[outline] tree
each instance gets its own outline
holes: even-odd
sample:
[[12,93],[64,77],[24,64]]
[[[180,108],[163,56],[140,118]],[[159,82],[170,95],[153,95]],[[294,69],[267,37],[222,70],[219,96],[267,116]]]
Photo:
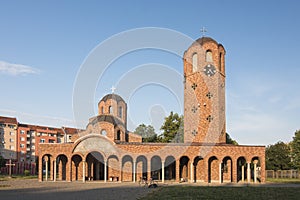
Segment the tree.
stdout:
[[154,127],[150,125],[146,126],[145,124],[140,124],[135,130],[134,132],[137,134],[142,136],[142,142],[157,142],[159,140],[157,134],[156,135]]
[[5,166],[6,162],[6,161],[0,154],[0,168]]
[[266,169],[271,170],[281,170],[290,169],[291,166],[290,149],[289,145],[280,141],[276,143],[277,144],[267,146],[266,151]]
[[293,137],[293,141],[291,143],[291,150],[292,164],[293,168],[300,170],[300,130],[298,130],[295,132],[295,136]]
[[232,139],[228,133],[226,133],[226,144],[229,144],[238,145],[238,142],[237,141]]
[[169,116],[165,118],[165,120],[161,128],[161,130],[163,130],[162,142],[174,142],[178,143],[183,142],[183,116],[180,116],[176,113],[171,112]]

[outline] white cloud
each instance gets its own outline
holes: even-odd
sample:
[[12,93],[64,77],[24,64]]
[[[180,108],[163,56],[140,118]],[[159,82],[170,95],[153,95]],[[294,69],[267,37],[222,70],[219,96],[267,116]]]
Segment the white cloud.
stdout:
[[16,76],[19,75],[34,74],[38,74],[40,71],[38,69],[28,66],[19,64],[15,64],[2,61],[0,61],[0,73],[2,73]]

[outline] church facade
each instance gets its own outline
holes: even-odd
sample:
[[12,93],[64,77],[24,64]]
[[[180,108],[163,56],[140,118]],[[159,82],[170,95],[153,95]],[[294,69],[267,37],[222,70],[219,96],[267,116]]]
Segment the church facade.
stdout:
[[98,104],[98,115],[90,119],[85,131],[79,132],[77,140],[71,143],[57,144],[39,144],[39,181],[102,181],[106,182],[115,181],[123,182],[127,181],[134,182],[139,181],[141,177],[154,179],[163,182],[168,181],[203,182],[207,183],[244,182],[252,183],[265,182],[265,146],[238,145],[226,144],[225,87],[225,48],[210,37],[202,37],[194,42],[185,52],[183,57],[184,73],[184,143],[143,143],[141,136],[132,133],[127,130],[127,104],[118,94],[109,94],[103,97]]

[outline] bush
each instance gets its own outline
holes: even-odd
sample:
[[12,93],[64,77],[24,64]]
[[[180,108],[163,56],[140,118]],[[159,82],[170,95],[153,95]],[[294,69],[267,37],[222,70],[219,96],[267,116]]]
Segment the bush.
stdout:
[[28,170],[24,170],[24,174],[25,176],[29,176],[30,175],[30,171]]

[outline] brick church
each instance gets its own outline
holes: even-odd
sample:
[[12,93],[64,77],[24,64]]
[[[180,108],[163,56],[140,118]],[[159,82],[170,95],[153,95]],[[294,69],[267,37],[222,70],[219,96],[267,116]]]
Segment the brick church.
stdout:
[[210,37],[203,37],[196,40],[183,54],[184,80],[184,143],[142,143],[142,137],[127,130],[127,105],[123,98],[116,94],[108,94],[101,99],[98,104],[98,115],[90,118],[85,130],[78,133],[78,138],[74,142],[59,144],[53,144],[47,143],[39,145],[39,181],[99,181],[108,182],[113,181],[126,182],[136,182],[142,177],[155,179],[162,182],[171,181],[200,182],[211,183],[246,182],[250,183],[265,182],[265,146],[238,145],[226,144],[225,87],[225,48]]

